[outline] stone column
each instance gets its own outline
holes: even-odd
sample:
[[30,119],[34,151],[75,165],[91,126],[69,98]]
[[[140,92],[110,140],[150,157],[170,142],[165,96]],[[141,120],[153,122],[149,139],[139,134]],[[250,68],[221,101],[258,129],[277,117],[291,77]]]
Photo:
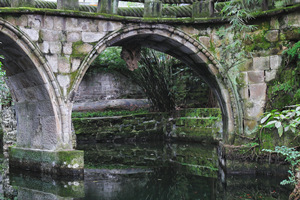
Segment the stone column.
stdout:
[[209,0],[211,1],[198,1],[193,3],[193,8],[192,17],[195,18],[207,17],[213,15],[213,9],[214,7],[209,4],[213,4],[213,1]]
[[119,0],[98,0],[97,12],[101,13],[112,14],[117,14],[118,6],[118,4]]
[[161,17],[162,11],[162,2],[158,0],[145,0],[144,7],[144,17]]
[[57,9],[70,10],[79,10],[79,4],[78,0],[57,0]]
[[35,0],[12,0],[11,3],[11,7],[35,7]]

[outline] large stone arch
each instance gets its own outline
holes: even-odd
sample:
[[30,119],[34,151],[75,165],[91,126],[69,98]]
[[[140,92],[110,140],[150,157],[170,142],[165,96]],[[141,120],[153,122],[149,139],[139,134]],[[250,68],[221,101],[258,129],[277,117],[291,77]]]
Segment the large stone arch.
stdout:
[[[184,62],[196,71],[199,75],[209,86],[214,92],[219,102],[222,112],[224,130],[229,133],[239,132],[243,132],[243,123],[240,103],[234,95],[232,84],[218,61],[214,56],[203,44],[184,32],[171,26],[165,25],[134,25],[130,24],[121,29],[108,34],[97,43],[94,48],[85,58],[79,68],[78,73],[70,92],[69,99],[72,100],[73,94],[77,89],[85,73],[92,62],[102,51],[111,46],[123,46],[130,45],[132,43],[151,48],[168,54],[177,58]],[[229,139],[225,133],[224,138],[225,140]],[[230,133],[229,136],[233,136]]]
[[4,55],[4,60],[1,60],[7,75],[7,83],[11,92],[17,115],[17,148],[48,150],[72,149],[70,135],[70,131],[65,128],[68,124],[64,121],[69,118],[63,111],[64,104],[61,99],[60,91],[56,79],[44,57],[34,43],[30,41],[29,37],[19,29],[6,21],[0,19],[0,55]]

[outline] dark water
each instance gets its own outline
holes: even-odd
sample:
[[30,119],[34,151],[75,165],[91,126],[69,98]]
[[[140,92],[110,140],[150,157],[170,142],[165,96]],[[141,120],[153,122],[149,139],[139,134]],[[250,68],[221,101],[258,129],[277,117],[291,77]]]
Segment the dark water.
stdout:
[[287,200],[292,188],[280,185],[280,181],[286,177],[243,175],[225,176],[218,165],[217,147],[209,145],[189,144],[176,144],[149,143],[145,144],[99,144],[79,145],[78,148],[85,151],[85,171],[84,180],[54,180],[50,177],[46,177],[34,176],[26,174],[10,174],[10,184],[17,188],[15,194],[19,199],[44,199],[105,200],[167,200],[186,199],[213,200],[218,199],[222,200],[249,199],[278,199]]

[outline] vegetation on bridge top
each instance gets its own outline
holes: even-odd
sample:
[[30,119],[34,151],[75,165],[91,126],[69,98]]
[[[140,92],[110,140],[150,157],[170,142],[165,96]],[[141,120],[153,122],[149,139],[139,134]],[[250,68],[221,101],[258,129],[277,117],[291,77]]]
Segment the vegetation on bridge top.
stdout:
[[[129,7],[117,8],[117,13],[99,13],[96,6],[80,5],[78,10],[67,10],[57,9],[57,3],[55,2],[40,1],[40,0],[35,1],[35,7],[11,7],[9,0],[0,0],[0,13],[12,13],[17,12],[18,14],[23,13],[46,13],[49,15],[58,15],[73,16],[89,18],[97,18],[121,21],[138,22],[159,23],[198,23],[219,22],[223,21],[228,23],[228,16],[222,16],[222,9],[227,6],[228,2],[220,2],[214,3],[212,12],[206,8],[202,10],[197,14],[195,10],[195,5],[185,5],[188,4],[192,4],[194,0],[183,0],[184,2],[173,1],[178,5],[168,5],[168,3],[172,3],[173,0],[167,1],[169,0],[163,1],[164,4],[161,10],[161,16],[153,17],[145,17],[145,9],[142,7]],[[256,3],[250,10],[252,10],[252,16],[256,17],[263,16],[270,16],[290,11],[299,10],[300,4],[294,3],[287,3],[287,1],[276,1],[274,5],[270,6],[267,10],[262,9],[260,3]],[[202,6],[208,7],[208,4],[203,4]]]

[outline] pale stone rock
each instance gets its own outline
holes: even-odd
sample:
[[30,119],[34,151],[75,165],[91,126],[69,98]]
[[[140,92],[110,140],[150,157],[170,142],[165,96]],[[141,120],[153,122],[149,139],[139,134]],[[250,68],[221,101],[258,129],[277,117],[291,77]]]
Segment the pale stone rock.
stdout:
[[76,32],[77,31],[82,31],[82,26],[79,25],[78,20],[77,18],[67,18],[66,21],[66,26],[68,31]]
[[93,46],[89,44],[84,43],[86,44],[84,44],[79,46],[77,46],[76,50],[80,53],[86,54],[90,52],[91,50],[92,52]]
[[59,31],[49,30],[41,30],[42,40],[47,41],[54,41],[52,42],[60,41],[60,33]]
[[63,53],[67,55],[71,55],[72,53],[72,43],[64,43],[63,46]]
[[266,83],[260,83],[256,84],[250,84],[249,87],[250,95],[250,99],[257,101],[263,100],[263,102],[266,98],[266,91],[267,87]]
[[52,30],[53,28],[54,30],[54,18],[51,16],[45,16],[44,19],[43,28]]
[[279,55],[272,55],[274,56],[270,56],[270,68],[273,70],[278,70],[278,69],[281,65],[282,61],[282,57]]
[[54,28],[53,26],[54,30],[62,30],[64,26],[65,18],[61,17],[59,17],[55,16],[53,19]]
[[264,71],[249,71],[248,74],[249,83],[251,84],[255,83],[253,84],[258,83],[263,83],[264,81]]
[[67,35],[67,42],[76,42],[81,40],[81,36],[80,32],[68,32]]
[[57,76],[58,84],[59,82],[60,86],[64,88],[69,86],[70,82],[70,78],[69,75],[65,75],[59,74]]
[[36,29],[40,29],[41,25],[42,18],[41,15],[28,15],[28,26],[33,28]]
[[82,41],[85,42],[96,42],[100,40],[104,35],[103,33],[89,32],[82,32]]
[[206,36],[200,36],[199,39],[202,44],[208,48],[210,45],[210,38]]
[[95,23],[96,25],[95,20],[87,19],[79,19],[78,22],[82,28],[81,30],[87,32],[97,32],[97,25],[96,27]]
[[38,41],[39,37],[39,31],[34,29],[29,29],[21,27],[20,28],[21,30],[27,34],[32,41]]
[[60,42],[52,42],[48,43],[50,44],[50,52],[53,54],[60,54],[62,49],[62,46]]
[[28,27],[28,20],[27,15],[21,15],[23,16],[19,17],[17,21],[16,20],[17,25],[21,27],[22,26],[26,27],[27,25]]
[[66,57],[59,57],[58,60],[58,68],[59,72],[64,73],[69,73],[70,71],[70,64],[69,57],[65,56]]
[[43,41],[43,43],[39,43],[39,46],[42,52],[47,54],[48,52],[49,54],[49,50],[50,46],[48,41]]
[[52,55],[46,55],[46,59],[47,59],[50,66],[53,72],[56,73],[58,72],[58,59],[56,54]]
[[79,68],[81,61],[80,59],[72,59],[72,65],[71,72],[73,72],[77,70]]
[[279,37],[279,31],[277,30],[270,30],[266,33],[265,38],[266,40],[270,42],[274,42],[278,41]]
[[265,57],[254,57],[253,60],[253,69],[256,70],[268,70],[270,69],[270,65],[269,56]]
[[265,81],[268,82],[275,79],[276,78],[277,70],[271,70],[269,71],[265,71]]

